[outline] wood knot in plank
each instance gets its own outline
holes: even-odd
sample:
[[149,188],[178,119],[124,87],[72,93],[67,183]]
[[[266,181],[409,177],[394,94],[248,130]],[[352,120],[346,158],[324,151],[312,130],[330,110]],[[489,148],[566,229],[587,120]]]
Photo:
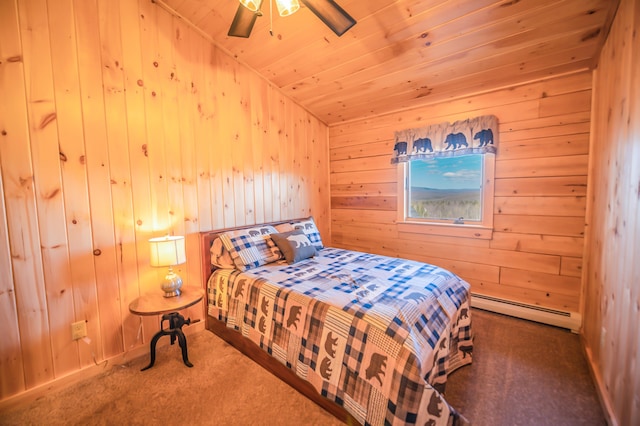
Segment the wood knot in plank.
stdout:
[[57,115],[56,114],[55,112],[52,112],[43,117],[43,118],[39,126],[40,131],[41,130],[43,129],[49,124],[55,120]]
[[100,249],[97,249],[93,250],[94,257],[95,256],[99,256],[101,255],[101,251]]
[[596,37],[600,34],[601,30],[601,28],[598,28],[594,30],[585,34],[581,39],[582,43],[583,42],[587,41]]
[[46,194],[45,193],[43,198],[44,198],[48,200],[52,199],[57,196],[60,192],[60,188],[57,188]]
[[20,186],[25,187],[29,185],[29,184],[32,180],[32,176],[27,176],[29,177],[25,178],[20,177],[19,180]]

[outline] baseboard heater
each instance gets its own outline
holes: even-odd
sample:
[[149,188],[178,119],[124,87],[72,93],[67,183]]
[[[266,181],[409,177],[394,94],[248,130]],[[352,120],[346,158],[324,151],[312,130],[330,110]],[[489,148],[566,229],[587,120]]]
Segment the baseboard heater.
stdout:
[[472,293],[471,302],[472,307],[516,317],[546,324],[568,329],[577,334],[581,326],[582,319],[580,314],[573,312],[568,312],[546,308],[514,301],[492,297],[480,294]]

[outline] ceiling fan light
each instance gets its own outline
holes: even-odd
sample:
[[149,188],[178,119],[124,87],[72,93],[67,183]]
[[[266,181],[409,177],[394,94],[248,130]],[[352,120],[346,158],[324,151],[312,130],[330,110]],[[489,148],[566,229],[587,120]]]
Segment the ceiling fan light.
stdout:
[[278,9],[279,15],[283,17],[288,16],[294,13],[299,10],[300,6],[298,0],[276,0],[276,4]]
[[260,8],[263,1],[264,0],[239,0],[242,5],[248,9],[254,12],[258,11]]

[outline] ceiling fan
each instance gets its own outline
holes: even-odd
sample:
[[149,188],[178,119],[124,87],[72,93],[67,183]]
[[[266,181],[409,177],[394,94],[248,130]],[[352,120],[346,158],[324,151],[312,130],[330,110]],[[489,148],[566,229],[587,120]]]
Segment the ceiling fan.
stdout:
[[[348,13],[332,0],[299,0],[331,29],[336,35],[340,36],[357,23]],[[258,17],[263,15],[261,9],[263,0],[239,0],[240,2],[227,36],[248,38]],[[275,0],[280,16],[288,16],[294,13],[300,8],[300,4],[298,0]]]

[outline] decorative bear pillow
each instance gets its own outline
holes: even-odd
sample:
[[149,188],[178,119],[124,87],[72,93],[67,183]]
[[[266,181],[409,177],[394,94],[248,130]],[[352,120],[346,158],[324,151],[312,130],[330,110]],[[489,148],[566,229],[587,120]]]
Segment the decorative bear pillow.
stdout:
[[220,238],[216,238],[213,242],[211,246],[210,252],[211,256],[211,263],[214,267],[222,269],[235,269],[236,267],[232,257],[230,253],[224,246]]
[[302,230],[298,229],[293,231],[276,234],[270,234],[271,238],[283,254],[288,264],[292,264],[314,256],[317,254],[316,247],[311,242],[305,233]]
[[277,232],[273,226],[263,225],[254,228],[244,229],[233,231],[229,231],[220,235],[220,238],[224,246],[229,252],[237,269],[243,271],[282,259],[282,253],[275,245],[269,235]]
[[307,237],[310,241],[318,250],[324,248],[319,230],[318,229],[312,216],[308,218],[298,222],[293,222],[281,224],[276,226],[277,232],[287,232],[293,230],[302,230]]

